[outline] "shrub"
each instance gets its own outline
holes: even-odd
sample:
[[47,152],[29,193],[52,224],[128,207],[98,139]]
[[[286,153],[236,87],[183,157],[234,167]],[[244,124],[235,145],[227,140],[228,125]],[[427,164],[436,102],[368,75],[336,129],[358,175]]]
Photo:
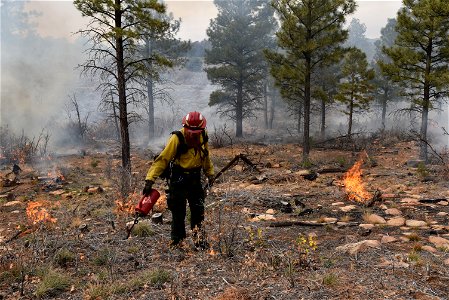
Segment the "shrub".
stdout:
[[133,229],[132,231],[133,235],[140,237],[146,237],[154,235],[154,231],[152,230],[151,225],[147,222],[141,222],[137,224],[136,224]]
[[53,297],[58,295],[68,289],[70,285],[70,281],[68,275],[58,273],[54,270],[50,270],[43,276],[42,280],[38,285],[36,291],[36,295],[38,298],[47,297]]
[[67,265],[75,260],[75,254],[67,249],[66,248],[62,248],[55,254],[54,258],[54,262],[61,267],[67,267]]

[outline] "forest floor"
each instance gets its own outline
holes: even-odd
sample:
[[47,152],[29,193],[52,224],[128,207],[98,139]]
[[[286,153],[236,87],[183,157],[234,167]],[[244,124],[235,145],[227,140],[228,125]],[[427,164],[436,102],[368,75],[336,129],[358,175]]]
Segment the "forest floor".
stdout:
[[[58,156],[35,164],[19,164],[21,171],[16,182],[11,182],[11,164],[3,165],[0,192],[0,299],[31,299],[42,298],[65,299],[286,299],[449,299],[449,184],[445,166],[415,164],[418,149],[414,142],[397,142],[386,147],[374,141],[365,155],[351,151],[313,148],[310,157],[312,164],[306,166],[319,174],[314,179],[301,163],[301,148],[296,144],[275,145],[243,144],[210,150],[217,172],[238,154],[242,153],[257,166],[257,170],[240,161],[219,178],[207,197],[205,226],[210,248],[203,251],[194,248],[190,231],[182,247],[174,249],[169,247],[171,214],[166,208],[163,194],[153,211],[163,214],[163,224],[152,223],[149,217],[141,219],[127,240],[127,229],[134,216],[125,210],[137,204],[146,172],[151,163],[151,154],[137,149],[133,151],[132,162],[135,193],[127,199],[120,199],[119,156],[90,151],[79,155]],[[344,175],[360,157],[364,157],[361,179],[370,195],[381,195],[368,205],[370,197],[361,202],[349,200],[343,181]],[[159,179],[154,187],[163,192],[165,183]]]

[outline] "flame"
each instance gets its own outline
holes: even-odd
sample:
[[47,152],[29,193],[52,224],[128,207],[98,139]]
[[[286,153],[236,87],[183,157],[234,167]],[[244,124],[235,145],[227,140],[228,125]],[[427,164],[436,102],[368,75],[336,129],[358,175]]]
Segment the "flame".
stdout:
[[344,175],[344,178],[343,178],[346,191],[349,199],[355,201],[360,202],[364,202],[372,198],[372,195],[366,190],[365,185],[361,177],[362,171],[361,166],[363,163],[363,159],[359,159]]
[[122,213],[126,213],[130,214],[134,213],[135,207],[135,203],[139,202],[138,201],[138,194],[136,193],[131,194],[133,195],[128,196],[128,198],[124,199],[119,199],[115,201],[116,207],[115,212],[118,214]]
[[47,210],[43,207],[43,202],[39,201],[31,201],[33,202],[29,202],[26,211],[28,218],[35,224],[42,222],[47,222],[56,223],[57,219],[52,217],[51,216]]
[[60,170],[56,169],[53,170],[48,172],[47,175],[50,178],[59,180],[64,181],[65,181],[65,178]]

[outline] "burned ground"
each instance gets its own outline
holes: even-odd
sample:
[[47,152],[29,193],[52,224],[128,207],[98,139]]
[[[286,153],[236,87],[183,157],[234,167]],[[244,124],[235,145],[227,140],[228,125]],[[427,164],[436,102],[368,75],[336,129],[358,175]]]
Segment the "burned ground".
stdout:
[[[443,166],[425,166],[411,162],[417,153],[417,146],[411,142],[401,142],[386,148],[373,142],[362,167],[362,178],[369,192],[380,191],[381,197],[370,206],[348,200],[343,184],[343,174],[359,159],[359,152],[315,148],[311,153],[311,165],[302,165],[300,148],[296,145],[241,145],[211,150],[217,171],[238,154],[243,153],[255,164],[260,172],[241,162],[225,173],[215,184],[206,201],[206,230],[211,248],[203,252],[195,249],[189,235],[181,249],[172,249],[168,246],[170,233],[170,212],[166,210],[163,195],[154,210],[163,213],[163,225],[140,220],[129,239],[125,239],[127,225],[134,217],[125,211],[137,203],[151,156],[137,149],[132,157],[135,194],[124,200],[120,199],[118,173],[119,157],[103,153],[85,153],[78,155],[53,157],[51,161],[20,165],[21,170],[16,183],[10,173],[13,165],[3,165],[0,200],[0,299],[54,298],[59,299],[448,299],[449,291],[449,208],[448,204],[449,188]],[[307,177],[306,167],[317,173],[317,177]],[[158,181],[155,188],[163,192],[165,183]],[[47,218],[38,222],[38,217]]]

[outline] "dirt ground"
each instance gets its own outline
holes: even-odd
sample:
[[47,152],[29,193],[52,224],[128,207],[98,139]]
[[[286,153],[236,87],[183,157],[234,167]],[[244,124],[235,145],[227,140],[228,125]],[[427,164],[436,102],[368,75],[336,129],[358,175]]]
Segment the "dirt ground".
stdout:
[[[217,171],[241,152],[258,167],[252,168],[241,161],[219,178],[207,197],[205,230],[211,248],[202,251],[195,248],[189,231],[182,248],[169,248],[171,214],[165,207],[163,194],[154,210],[163,214],[163,224],[154,224],[147,218],[141,219],[127,240],[126,223],[133,221],[133,215],[124,211],[138,202],[146,172],[151,162],[151,154],[135,148],[132,157],[134,192],[128,199],[120,199],[119,156],[91,151],[77,155],[60,156],[32,164],[19,164],[21,170],[16,183],[10,183],[12,164],[4,165],[1,171],[3,186],[0,190],[0,299],[245,299],[449,299],[449,184],[443,166],[416,164],[417,148],[413,142],[399,142],[386,148],[373,142],[362,166],[362,179],[369,193],[380,195],[372,205],[348,200],[342,176],[362,155],[358,152],[314,148],[311,152],[311,165],[301,165],[301,148],[296,144],[278,145],[247,144],[210,150]],[[165,188],[164,181],[158,180],[155,186],[162,193]]]

